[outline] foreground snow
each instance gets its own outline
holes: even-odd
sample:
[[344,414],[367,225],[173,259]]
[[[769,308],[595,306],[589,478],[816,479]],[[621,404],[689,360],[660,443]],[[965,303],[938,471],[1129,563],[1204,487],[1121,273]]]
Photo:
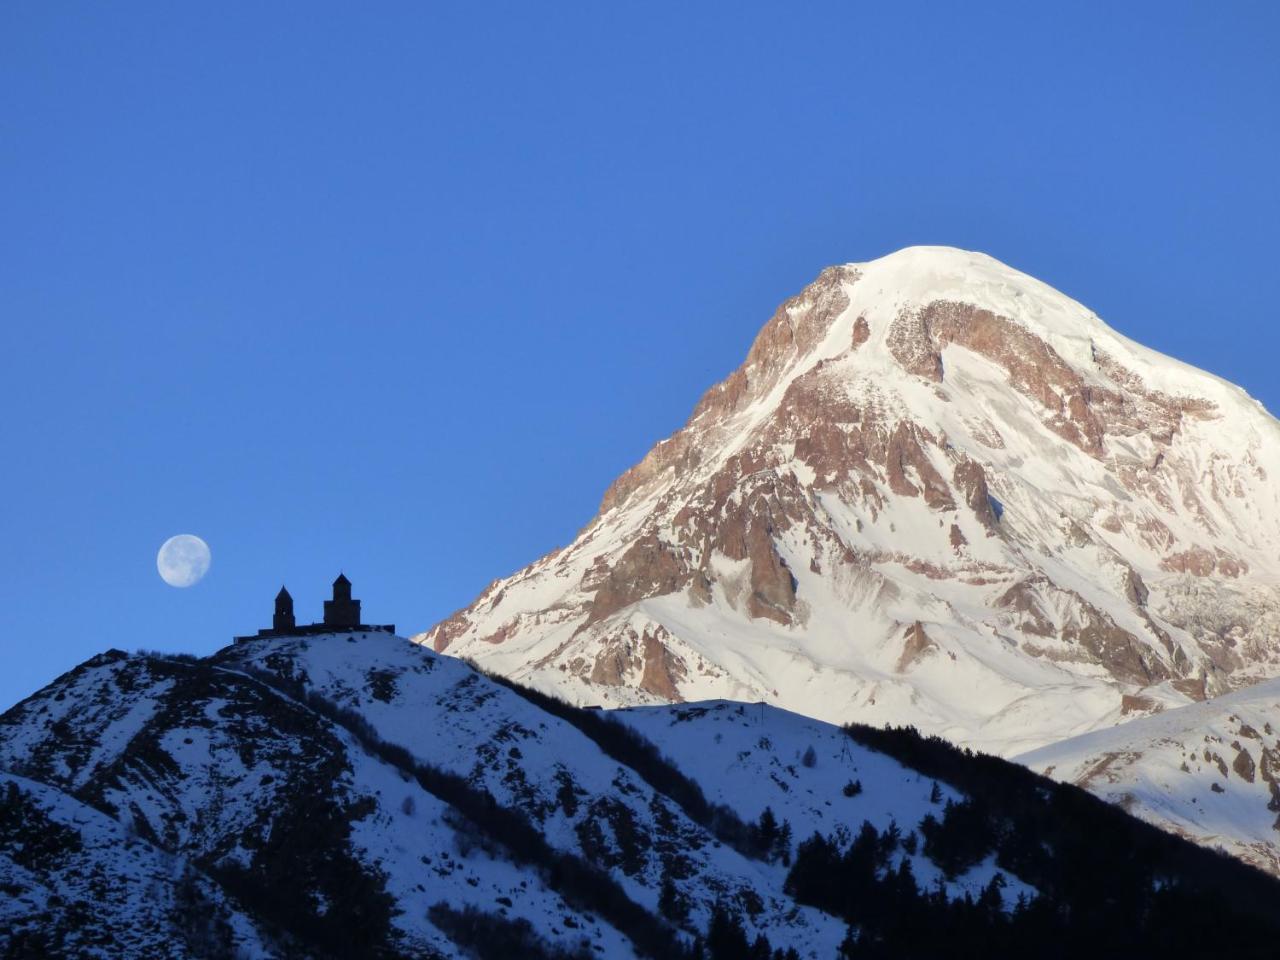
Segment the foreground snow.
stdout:
[[[373,909],[385,894],[398,950],[443,957],[468,953],[436,919],[440,906],[527,924],[545,943],[569,952],[584,946],[603,957],[631,957],[634,944],[607,917],[569,901],[545,871],[531,868],[416,778],[414,763],[454,776],[525,818],[553,849],[603,868],[625,897],[657,916],[664,882],[687,904],[680,933],[687,944],[707,929],[717,905],[731,905],[749,935],[812,959],[833,956],[846,933],[844,922],[791,899],[785,888],[789,857],[747,855],[721,839],[637,770],[611,757],[584,731],[463,663],[386,633],[267,639],[238,644],[205,661],[112,653],[91,660],[4,715],[0,731],[0,765],[35,804],[85,840],[85,848],[56,863],[25,867],[0,844],[0,881],[22,893],[5,899],[11,929],[76,929],[74,918],[50,919],[51,892],[113,890],[102,906],[103,926],[156,923],[155,943],[185,942],[173,928],[181,889],[196,890],[218,921],[216,935],[262,957],[277,951],[219,884],[229,879],[259,901],[262,883],[287,891],[282,917]],[[925,812],[959,796],[948,789],[931,802],[932,784],[888,758],[852,744],[837,728],[770,708],[762,714],[719,702],[699,707],[663,707],[616,716],[655,744],[710,798],[751,823],[768,804],[799,841],[814,831],[848,839],[864,821],[910,833]],[[996,870],[989,862],[947,882],[925,855],[911,854],[916,876],[956,897],[980,893]],[[308,886],[292,891],[276,852],[292,850]],[[1009,875],[1009,902],[1033,890]],[[18,839],[36,822],[28,809],[14,825]],[[862,793],[850,799],[843,791],[855,776]]]

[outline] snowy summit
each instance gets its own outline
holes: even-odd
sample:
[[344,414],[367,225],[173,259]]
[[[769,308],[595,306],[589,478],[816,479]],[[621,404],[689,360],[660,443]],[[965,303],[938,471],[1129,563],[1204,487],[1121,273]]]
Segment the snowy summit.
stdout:
[[1266,411],[1236,386],[1125,339],[1079,302],[985,255],[944,247],[912,247],[874,261],[830,268],[768,319],[741,367],[707,392],[685,425],[610,486],[596,515],[572,544],[493,584],[469,606],[414,639],[582,704],[626,705],[719,698],[766,702],[834,722],[902,723],[1006,755],[1210,696],[1267,676],[1280,665],[1280,491],[1280,428]]

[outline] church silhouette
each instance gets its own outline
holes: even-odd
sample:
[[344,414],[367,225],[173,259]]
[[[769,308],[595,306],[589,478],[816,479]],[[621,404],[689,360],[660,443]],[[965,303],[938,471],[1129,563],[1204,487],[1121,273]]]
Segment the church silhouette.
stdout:
[[395,625],[373,625],[361,623],[361,602],[352,597],[352,585],[342,572],[332,584],[332,598],[323,602],[323,620],[318,623],[298,625],[294,613],[293,598],[283,585],[276,597],[271,627],[260,629],[256,634],[234,638],[239,642],[266,637],[277,637],[337,633],[395,632]]

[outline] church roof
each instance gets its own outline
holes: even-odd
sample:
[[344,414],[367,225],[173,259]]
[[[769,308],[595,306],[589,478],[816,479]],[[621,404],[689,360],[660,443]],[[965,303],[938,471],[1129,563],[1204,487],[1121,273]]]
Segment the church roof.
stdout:
[[350,581],[346,578],[344,573],[340,573],[338,577],[334,582],[335,586],[342,584],[350,585]]
[[291,599],[291,596],[283,584],[277,596],[276,600],[285,599]]

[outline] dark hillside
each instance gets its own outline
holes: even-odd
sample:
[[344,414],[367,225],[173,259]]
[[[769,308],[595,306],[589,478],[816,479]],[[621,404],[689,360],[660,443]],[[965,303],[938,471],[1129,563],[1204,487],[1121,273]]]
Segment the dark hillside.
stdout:
[[916,827],[924,852],[948,872],[958,872],[994,852],[997,865],[1035,885],[1042,893],[1035,901],[1003,911],[999,886],[994,883],[975,903],[948,902],[890,867],[893,849],[903,840],[879,835],[867,826],[847,847],[821,836],[802,843],[789,881],[796,898],[840,915],[857,927],[846,946],[849,956],[967,955],[970,950],[989,956],[1073,957],[1098,955],[1274,957],[1280,938],[1280,882],[1240,862],[1163,832],[1073,786],[1050,781],[1017,764],[955,746],[937,737],[924,737],[912,728],[879,729],[850,725],[848,736],[966,794],[966,802],[948,804],[937,817],[929,816]]

